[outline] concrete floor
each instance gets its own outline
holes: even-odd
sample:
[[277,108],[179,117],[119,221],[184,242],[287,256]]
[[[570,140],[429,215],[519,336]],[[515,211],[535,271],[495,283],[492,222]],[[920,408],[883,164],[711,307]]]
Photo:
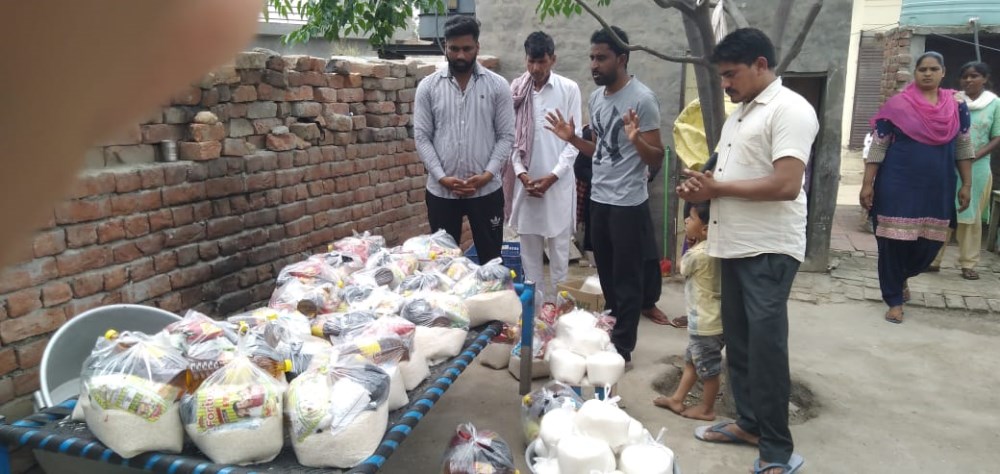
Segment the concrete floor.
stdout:
[[[908,308],[904,325],[891,325],[882,320],[883,307],[878,303],[852,302],[822,305],[794,302],[790,304],[792,378],[813,390],[817,404],[816,417],[792,428],[798,451],[806,460],[804,473],[842,473],[993,472],[1000,463],[1000,415],[995,366],[1000,357],[1000,322],[993,318],[925,308]],[[497,371],[473,363],[387,463],[383,473],[434,472],[440,470],[440,459],[456,425],[467,421],[498,432],[514,449],[522,473],[528,472],[524,463],[517,383],[506,371]],[[651,405],[656,394],[651,382],[672,368],[662,360],[683,353],[687,332],[642,321],[634,368],[619,385],[628,412],[654,433],[663,425],[668,429],[664,442],[676,452],[684,473],[745,473],[757,455],[753,448],[705,444],[692,438],[692,430],[702,422],[684,419]],[[675,316],[682,301],[682,286],[666,282],[659,307]]]

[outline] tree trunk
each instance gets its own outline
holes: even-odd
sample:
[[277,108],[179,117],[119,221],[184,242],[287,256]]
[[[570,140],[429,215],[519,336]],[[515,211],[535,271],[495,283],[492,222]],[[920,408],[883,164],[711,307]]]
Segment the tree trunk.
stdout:
[[[717,71],[713,65],[705,66],[699,65],[695,67],[695,72],[705,129],[708,155],[713,152],[720,136],[725,117],[724,104],[725,97]],[[710,12],[707,3],[697,9],[692,16],[684,15],[685,32],[692,55],[702,57],[710,57],[715,44],[711,21]]]

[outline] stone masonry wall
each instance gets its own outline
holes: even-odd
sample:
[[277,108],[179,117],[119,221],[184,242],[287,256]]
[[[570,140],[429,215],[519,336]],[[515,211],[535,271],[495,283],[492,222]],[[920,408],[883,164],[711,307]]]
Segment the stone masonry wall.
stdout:
[[911,43],[913,36],[913,31],[905,28],[896,28],[878,37],[884,44],[884,55],[881,103],[904,89],[907,84],[912,80],[912,69],[914,58],[911,52]]
[[[84,172],[68,198],[54,207],[47,225],[24,248],[19,263],[0,272],[0,406],[25,401],[38,387],[38,365],[51,333],[72,317],[88,309],[111,303],[142,303],[178,312],[193,308],[218,318],[267,301],[279,268],[325,248],[329,242],[358,230],[382,234],[393,244],[428,230],[423,206],[425,174],[411,137],[411,110],[417,81],[434,70],[434,66],[413,62],[370,62],[361,60],[274,56],[264,52],[247,52],[174,97],[170,104],[88,153],[89,165],[100,168]],[[159,163],[159,141],[177,140],[180,162]]]

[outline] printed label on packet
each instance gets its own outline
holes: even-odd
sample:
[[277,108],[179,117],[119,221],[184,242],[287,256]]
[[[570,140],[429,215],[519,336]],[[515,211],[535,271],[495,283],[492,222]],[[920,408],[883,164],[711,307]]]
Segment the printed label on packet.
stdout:
[[291,409],[291,420],[292,434],[300,443],[319,429],[325,428],[323,421],[329,418],[330,390],[326,373],[311,372],[299,376],[296,382],[295,390],[290,390],[288,394],[288,405]]
[[179,392],[175,387],[150,381],[150,380],[126,374],[119,374],[95,377],[89,383],[88,390],[91,400],[105,410],[114,409],[126,411],[152,422],[157,421],[169,407],[169,403],[176,399]]
[[273,416],[279,409],[279,398],[265,387],[260,385],[253,385],[237,390],[230,386],[203,387],[196,393],[195,408],[196,422],[198,430],[202,432],[227,424]]

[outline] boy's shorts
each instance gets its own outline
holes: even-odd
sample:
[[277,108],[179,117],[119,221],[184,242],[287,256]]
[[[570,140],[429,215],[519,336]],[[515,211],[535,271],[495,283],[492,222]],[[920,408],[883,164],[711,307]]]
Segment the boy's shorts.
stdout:
[[690,363],[695,367],[698,377],[703,380],[707,378],[715,377],[721,372],[722,350],[725,344],[723,335],[707,336],[701,336],[689,334],[689,342],[685,354],[685,362]]

